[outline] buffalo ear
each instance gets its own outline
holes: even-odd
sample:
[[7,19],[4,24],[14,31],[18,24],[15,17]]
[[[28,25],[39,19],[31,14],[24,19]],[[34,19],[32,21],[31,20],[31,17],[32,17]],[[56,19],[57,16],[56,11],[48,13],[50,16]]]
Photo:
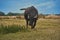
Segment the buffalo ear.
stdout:
[[23,9],[19,9],[22,10],[26,10],[26,8],[21,8]]
[[20,10],[22,10],[21,8]]

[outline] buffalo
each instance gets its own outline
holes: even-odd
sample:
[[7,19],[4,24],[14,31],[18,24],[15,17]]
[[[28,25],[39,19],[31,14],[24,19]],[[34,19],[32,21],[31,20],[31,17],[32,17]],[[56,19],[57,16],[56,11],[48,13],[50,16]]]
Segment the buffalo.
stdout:
[[26,26],[28,29],[28,25],[32,26],[31,27],[31,29],[35,28],[37,20],[38,20],[38,13],[37,9],[33,6],[26,8],[19,9],[21,10],[25,10],[24,15],[24,17],[26,21]]

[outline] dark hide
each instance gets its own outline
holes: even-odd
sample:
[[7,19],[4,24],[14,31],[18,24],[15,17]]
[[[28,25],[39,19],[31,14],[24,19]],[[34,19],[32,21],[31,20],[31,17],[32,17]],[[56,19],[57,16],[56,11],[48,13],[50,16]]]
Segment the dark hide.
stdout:
[[32,29],[36,26],[36,24],[38,17],[38,13],[37,9],[33,6],[26,8],[19,9],[21,10],[25,10],[24,15],[26,21],[27,29],[28,27],[28,23],[30,25]]

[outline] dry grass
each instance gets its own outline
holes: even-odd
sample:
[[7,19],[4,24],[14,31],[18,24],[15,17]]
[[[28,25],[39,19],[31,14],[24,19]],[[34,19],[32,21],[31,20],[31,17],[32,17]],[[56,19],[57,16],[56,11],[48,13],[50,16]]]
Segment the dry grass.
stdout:
[[[19,32],[6,34],[0,34],[0,40],[60,40],[60,19],[39,19],[37,23],[36,28],[32,30],[29,28],[27,28],[31,31],[30,32],[26,31],[28,32]],[[5,26],[12,25],[19,25],[17,26],[21,25],[19,26],[25,26],[25,20],[15,19],[4,19],[0,20],[0,26],[1,24]],[[30,26],[29,25],[29,27],[30,27]]]
[[49,15],[44,17],[47,19],[60,19],[60,16],[54,16],[56,15],[52,16],[54,15]]

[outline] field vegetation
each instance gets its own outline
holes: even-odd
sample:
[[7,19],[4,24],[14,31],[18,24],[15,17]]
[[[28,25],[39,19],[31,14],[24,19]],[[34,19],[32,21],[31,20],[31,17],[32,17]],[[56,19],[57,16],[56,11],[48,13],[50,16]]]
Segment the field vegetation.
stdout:
[[26,24],[25,26],[26,23],[24,19],[0,19],[0,40],[60,40],[60,19],[38,19],[37,24],[35,28],[36,29],[30,29],[30,25],[28,29],[26,29]]

